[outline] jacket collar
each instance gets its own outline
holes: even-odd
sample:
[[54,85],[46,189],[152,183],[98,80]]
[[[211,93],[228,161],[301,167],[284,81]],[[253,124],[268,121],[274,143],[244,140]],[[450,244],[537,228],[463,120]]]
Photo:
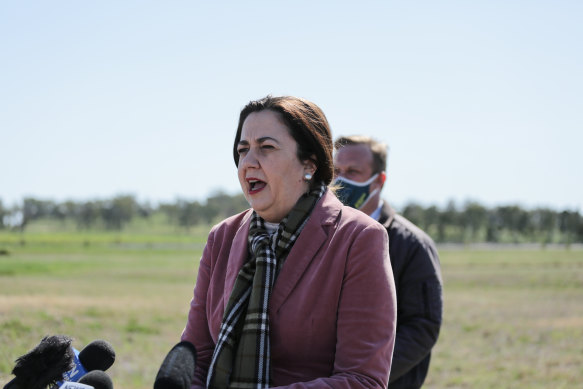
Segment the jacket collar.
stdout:
[[[279,274],[272,292],[270,304],[270,309],[275,310],[285,301],[306,270],[318,251],[327,239],[329,229],[324,227],[334,224],[338,218],[342,207],[341,202],[328,189],[315,206],[307,222],[288,255],[282,269]],[[248,246],[247,241],[252,211],[251,208],[244,217],[234,237],[231,249],[225,282],[224,297],[224,306],[226,306],[239,271],[248,257]]]
[[[248,258],[248,245],[247,241],[252,213],[252,209],[249,209],[241,220],[239,227],[233,239],[230,249],[226,276],[225,274],[225,279],[223,297],[224,308],[226,309],[227,304],[237,276],[240,270]],[[228,245],[229,242],[223,242]]]
[[382,208],[380,217],[378,221],[386,228],[389,228],[393,222],[396,213],[392,207],[391,207],[385,200]]

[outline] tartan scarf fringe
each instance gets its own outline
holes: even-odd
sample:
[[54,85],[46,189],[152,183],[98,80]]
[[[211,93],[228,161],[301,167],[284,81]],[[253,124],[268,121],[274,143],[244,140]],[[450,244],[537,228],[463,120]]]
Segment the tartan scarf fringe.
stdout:
[[239,272],[224,313],[219,334],[207,375],[207,388],[212,389],[236,388],[243,389],[258,389],[270,387],[271,381],[269,313],[268,308],[270,295],[276,278],[283,265],[285,258],[301,232],[314,206],[326,191],[326,187],[323,183],[316,188],[301,197],[292,210],[279,225],[277,231],[270,236],[265,229],[264,220],[253,210],[248,237],[250,257]]

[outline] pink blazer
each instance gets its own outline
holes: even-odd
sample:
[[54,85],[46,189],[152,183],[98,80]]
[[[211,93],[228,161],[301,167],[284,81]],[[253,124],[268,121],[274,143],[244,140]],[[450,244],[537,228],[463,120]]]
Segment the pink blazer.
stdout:
[[[270,302],[271,355],[273,384],[278,387],[297,388],[387,388],[396,331],[396,293],[389,259],[387,234],[383,226],[359,211],[343,206],[335,196],[327,191],[315,207],[311,216],[289,254],[275,283]],[[197,364],[193,388],[205,388],[207,371],[219,331],[221,320],[237,274],[247,258],[247,240],[251,209],[223,221],[211,230],[202,256],[187,323],[181,338],[193,343],[197,351]]]

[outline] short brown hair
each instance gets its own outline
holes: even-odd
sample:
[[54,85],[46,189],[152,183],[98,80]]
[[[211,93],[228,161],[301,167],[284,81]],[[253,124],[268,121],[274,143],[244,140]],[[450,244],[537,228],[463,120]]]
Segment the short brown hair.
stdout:
[[238,167],[239,159],[237,147],[241,137],[242,128],[245,120],[251,113],[266,110],[270,110],[281,114],[290,134],[297,143],[297,156],[300,161],[311,160],[317,166],[312,181],[312,185],[317,185],[321,182],[329,185],[333,177],[333,146],[330,126],[322,110],[315,104],[305,99],[291,96],[283,96],[273,97],[269,95],[261,99],[250,101],[241,111],[233,148],[233,155],[235,163]]
[[370,149],[373,157],[373,172],[374,174],[386,171],[387,165],[387,145],[378,141],[371,137],[362,135],[354,135],[350,136],[346,136],[340,137],[335,141],[334,146],[336,150],[348,145],[365,145]]

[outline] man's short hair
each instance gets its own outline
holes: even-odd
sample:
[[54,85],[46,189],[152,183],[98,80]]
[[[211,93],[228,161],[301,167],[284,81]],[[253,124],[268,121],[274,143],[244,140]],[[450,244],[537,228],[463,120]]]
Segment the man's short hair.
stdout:
[[373,174],[379,173],[386,170],[387,166],[387,159],[388,149],[387,145],[378,141],[371,137],[362,135],[353,135],[351,136],[344,136],[337,138],[334,144],[335,149],[338,150],[343,147],[349,145],[365,145],[370,149],[373,157]]

